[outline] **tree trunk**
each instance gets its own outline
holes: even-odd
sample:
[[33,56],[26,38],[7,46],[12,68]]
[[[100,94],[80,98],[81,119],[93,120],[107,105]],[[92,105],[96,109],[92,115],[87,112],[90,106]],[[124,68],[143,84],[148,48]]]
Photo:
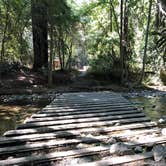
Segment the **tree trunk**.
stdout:
[[123,42],[123,0],[121,0],[120,9],[120,55],[121,69],[121,81],[122,85],[123,83],[124,79],[123,81],[124,75],[124,57]]
[[63,69],[62,59],[61,50],[61,37],[59,37],[58,40],[58,45],[57,46],[59,47],[57,47],[59,59],[60,63],[60,67],[62,71]]
[[8,27],[9,13],[9,4],[8,3],[4,4],[6,5],[6,11],[5,20],[5,24],[4,28],[3,33],[1,44],[1,58],[0,59],[2,63],[5,53],[5,49],[6,35]]
[[[112,1],[110,0],[110,31],[112,34],[113,28],[113,16],[112,8],[111,4],[112,6]],[[111,43],[111,55],[113,58],[113,51],[114,53],[113,47],[113,43]]]
[[68,59],[66,63],[66,67],[65,68],[69,70],[71,70],[71,64],[72,50],[73,45],[72,40],[69,47],[68,45]]
[[117,31],[119,35],[120,38],[120,32],[119,31],[120,27],[119,29],[118,19],[113,5],[112,1],[110,1],[110,5],[112,12],[112,13],[114,17],[115,22]]
[[124,60],[124,71],[123,80],[127,82],[128,82],[128,64],[127,62],[129,58],[128,59],[129,53],[128,51],[129,47],[128,32],[128,15],[129,11],[128,6],[128,0],[125,1],[124,14],[124,23],[123,28],[124,26],[123,34],[124,40],[124,44],[122,45],[123,49],[123,52],[124,56],[123,54]]
[[48,85],[51,89],[52,85],[52,73],[53,59],[53,46],[54,48],[53,44],[54,40],[53,42],[53,28],[51,24],[50,26],[50,51],[49,66],[48,81]]
[[34,58],[34,62],[33,66],[34,70],[38,70],[40,68],[44,66],[47,68],[48,66],[48,44],[47,35],[48,31],[47,18],[47,7],[43,0],[31,0],[31,6],[32,22],[33,40]]
[[147,48],[148,42],[149,30],[151,18],[151,12],[152,4],[152,0],[150,0],[149,5],[148,18],[146,32],[145,36],[146,34],[145,39],[145,44],[143,58],[143,62],[141,74],[139,82],[139,84],[141,84],[143,80],[145,72],[145,68],[147,56]]
[[62,70],[66,69],[65,68],[65,45],[63,37],[61,40],[61,44],[62,48],[61,47],[62,51],[62,68],[63,66]]

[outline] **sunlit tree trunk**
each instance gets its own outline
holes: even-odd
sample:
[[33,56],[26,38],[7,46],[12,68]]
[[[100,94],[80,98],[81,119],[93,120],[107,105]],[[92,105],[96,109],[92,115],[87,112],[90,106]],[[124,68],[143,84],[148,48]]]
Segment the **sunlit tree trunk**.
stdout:
[[146,32],[145,37],[145,41],[144,52],[143,56],[142,69],[140,78],[139,83],[142,83],[144,77],[145,71],[146,62],[147,58],[147,50],[148,42],[149,30],[151,18],[151,12],[152,4],[152,0],[150,0],[149,5],[148,17],[147,24]]

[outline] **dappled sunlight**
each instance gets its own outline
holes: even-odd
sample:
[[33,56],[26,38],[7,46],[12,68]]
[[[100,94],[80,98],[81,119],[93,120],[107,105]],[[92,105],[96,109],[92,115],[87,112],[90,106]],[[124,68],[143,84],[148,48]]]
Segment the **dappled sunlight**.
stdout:
[[26,77],[22,76],[19,76],[17,79],[21,81],[24,80],[26,80]]
[[[84,99],[76,94],[69,94],[59,100],[55,99],[51,104],[32,116],[29,120],[27,119],[26,123],[18,126],[16,130],[9,131],[5,133],[6,139],[4,142],[0,141],[0,145],[12,141],[16,142],[21,141],[20,145],[12,145],[10,153],[17,151],[18,155],[16,158],[19,158],[21,162],[29,163],[34,162],[38,163],[40,161],[47,165],[53,164],[54,165],[72,165],[85,163],[96,162],[108,159],[110,156],[111,162],[115,157],[122,156],[126,157],[125,160],[131,160],[133,155],[139,154],[142,158],[146,158],[146,153],[151,154],[147,157],[149,158],[153,156],[151,152],[155,142],[165,141],[166,138],[158,127],[156,123],[152,122],[137,108],[131,103],[120,95],[112,93],[104,95],[104,93],[98,93],[92,92],[88,97],[88,93],[83,94]],[[36,107],[31,108],[33,105],[23,108],[28,109],[25,113],[29,113],[28,110],[32,109],[30,112],[36,110]],[[0,153],[9,153],[8,149],[3,149]],[[25,117],[24,111],[20,112],[21,116]],[[14,161],[12,158],[9,162]],[[24,157],[28,155],[28,158]],[[115,102],[117,100],[120,102]]]
[[[4,104],[0,104],[0,135],[2,135],[5,131],[13,129],[15,129],[16,125],[23,123],[26,119],[27,119],[34,113],[38,112],[42,107],[45,102],[41,97],[41,101],[43,101],[43,104],[42,102],[38,104],[39,103],[33,104],[34,103],[26,105],[21,103],[24,102],[25,99],[19,100],[21,101],[18,103],[9,103],[11,102]],[[20,106],[19,104],[20,103]]]
[[157,120],[157,121],[161,118],[166,118],[166,97],[162,96],[157,97],[156,95],[156,97],[149,95],[149,98],[148,96],[142,97],[138,97],[140,96],[136,97],[130,98],[130,101],[135,102],[141,102],[143,104],[143,108],[142,111],[149,117],[153,120]]

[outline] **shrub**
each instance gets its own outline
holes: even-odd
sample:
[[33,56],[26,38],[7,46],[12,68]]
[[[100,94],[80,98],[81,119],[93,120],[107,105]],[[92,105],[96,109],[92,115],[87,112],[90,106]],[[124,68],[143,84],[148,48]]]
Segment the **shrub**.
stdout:
[[105,73],[109,73],[113,65],[112,60],[112,58],[108,55],[100,55],[102,56],[98,56],[97,58],[91,60],[90,63],[90,67],[91,65],[90,71],[93,73],[102,73],[100,74]]

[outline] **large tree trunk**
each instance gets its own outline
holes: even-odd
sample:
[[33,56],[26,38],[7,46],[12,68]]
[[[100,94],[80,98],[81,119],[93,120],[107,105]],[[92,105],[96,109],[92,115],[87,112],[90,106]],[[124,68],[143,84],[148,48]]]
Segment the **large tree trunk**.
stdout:
[[146,31],[145,42],[144,53],[143,57],[143,61],[142,64],[143,62],[141,74],[140,78],[139,83],[142,83],[142,81],[144,77],[145,72],[145,68],[147,56],[147,49],[148,41],[149,31],[151,16],[151,12],[152,4],[152,0],[150,0],[149,4],[148,19]]
[[33,66],[34,70],[38,70],[40,68],[44,66],[47,68],[48,66],[48,44],[47,35],[48,31],[47,18],[47,7],[44,1],[45,0],[31,0],[31,4],[32,22],[33,39],[34,57],[34,62]]

